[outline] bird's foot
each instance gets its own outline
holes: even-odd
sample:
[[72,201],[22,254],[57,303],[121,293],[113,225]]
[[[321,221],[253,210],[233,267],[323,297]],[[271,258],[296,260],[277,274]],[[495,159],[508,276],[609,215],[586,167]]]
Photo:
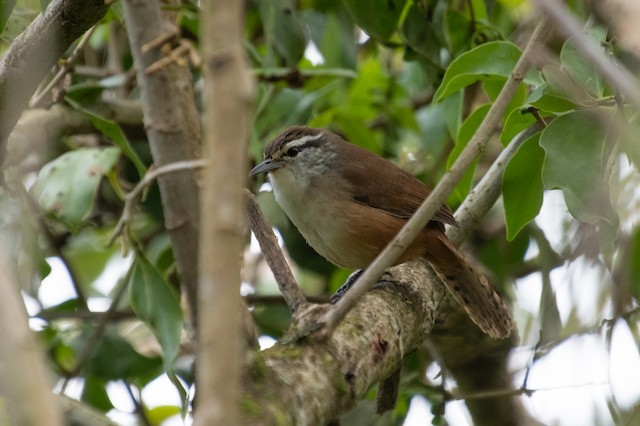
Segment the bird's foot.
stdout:
[[[364,270],[357,270],[350,275],[342,286],[331,296],[330,301],[331,304],[336,304],[345,293],[349,290],[362,274]],[[380,279],[378,281],[372,288],[380,288],[393,283],[391,274],[384,272]]]

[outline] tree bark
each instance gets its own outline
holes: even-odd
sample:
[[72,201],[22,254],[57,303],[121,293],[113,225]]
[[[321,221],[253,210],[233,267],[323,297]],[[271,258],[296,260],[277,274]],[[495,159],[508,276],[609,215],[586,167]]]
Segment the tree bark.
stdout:
[[[514,390],[506,364],[508,353],[518,337],[499,341],[482,334],[447,293],[444,287],[426,264],[415,262],[391,268],[383,283],[362,298],[326,340],[319,340],[316,333],[309,333],[330,307],[325,304],[310,304],[296,317],[288,335],[273,347],[260,353],[253,353],[244,381],[245,398],[241,404],[244,424],[326,424],[355,406],[373,385],[390,376],[400,367],[406,355],[422,347],[424,340],[428,339],[447,369],[451,371],[462,392],[499,389],[505,391]],[[475,421],[477,416],[479,424],[521,425],[534,423],[516,396],[499,396],[466,403]]]
[[0,60],[0,165],[5,162],[8,137],[38,86],[61,56],[73,42],[104,16],[109,8],[109,4],[103,0],[53,0],[43,14],[39,15],[11,44],[8,50]]
[[[129,41],[136,68],[137,80],[141,90],[145,126],[154,162],[159,167],[172,162],[192,160],[200,156],[200,126],[193,96],[191,75],[187,65],[174,63],[161,68],[152,74],[146,72],[147,68],[164,57],[160,46],[143,52],[144,45],[175,29],[173,24],[161,15],[159,2],[149,0],[128,0],[122,2]],[[195,171],[190,170],[161,176],[158,180],[165,218],[165,225],[170,235],[182,289],[187,301],[192,325],[197,317],[197,270],[199,227],[199,197]]]

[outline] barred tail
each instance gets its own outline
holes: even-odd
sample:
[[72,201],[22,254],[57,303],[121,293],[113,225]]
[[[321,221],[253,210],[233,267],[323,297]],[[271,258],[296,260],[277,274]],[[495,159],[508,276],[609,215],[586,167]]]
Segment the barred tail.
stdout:
[[472,321],[485,333],[494,338],[507,338],[511,333],[514,326],[509,309],[501,298],[489,284],[483,275],[475,271],[454,246],[444,235],[439,235],[438,238],[431,239],[427,257],[433,268],[454,298],[464,309]]

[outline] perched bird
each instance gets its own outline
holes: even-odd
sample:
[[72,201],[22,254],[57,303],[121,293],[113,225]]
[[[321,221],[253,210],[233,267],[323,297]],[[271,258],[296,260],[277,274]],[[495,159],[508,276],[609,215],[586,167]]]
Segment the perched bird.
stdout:
[[[430,190],[417,178],[388,161],[366,150],[348,142],[338,135],[327,130],[295,125],[285,130],[267,145],[264,151],[264,161],[251,170],[250,176],[268,172],[276,200],[311,247],[329,261],[340,267],[355,269],[365,269],[397,233],[429,194]],[[504,338],[510,335],[513,325],[509,309],[483,276],[472,268],[444,233],[444,224],[457,225],[449,207],[442,206],[424,229],[395,263],[399,264],[422,257],[429,262],[457,302],[461,304],[471,319],[486,333],[495,338]]]

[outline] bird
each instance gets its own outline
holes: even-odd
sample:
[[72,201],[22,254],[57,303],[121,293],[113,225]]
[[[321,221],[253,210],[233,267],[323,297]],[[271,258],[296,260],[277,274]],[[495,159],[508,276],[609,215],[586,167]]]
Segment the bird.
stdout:
[[[413,175],[380,156],[347,141],[337,134],[325,129],[296,125],[286,129],[264,147],[264,160],[250,171],[250,176],[267,173],[276,200],[306,241],[316,252],[337,266],[356,270],[366,268],[394,237],[430,193],[430,189]],[[472,321],[485,333],[493,338],[500,339],[510,336],[513,326],[510,310],[484,277],[472,267],[445,234],[445,224],[458,226],[450,208],[443,205],[395,263],[399,264],[422,258],[428,262],[454,298],[464,309]]]

